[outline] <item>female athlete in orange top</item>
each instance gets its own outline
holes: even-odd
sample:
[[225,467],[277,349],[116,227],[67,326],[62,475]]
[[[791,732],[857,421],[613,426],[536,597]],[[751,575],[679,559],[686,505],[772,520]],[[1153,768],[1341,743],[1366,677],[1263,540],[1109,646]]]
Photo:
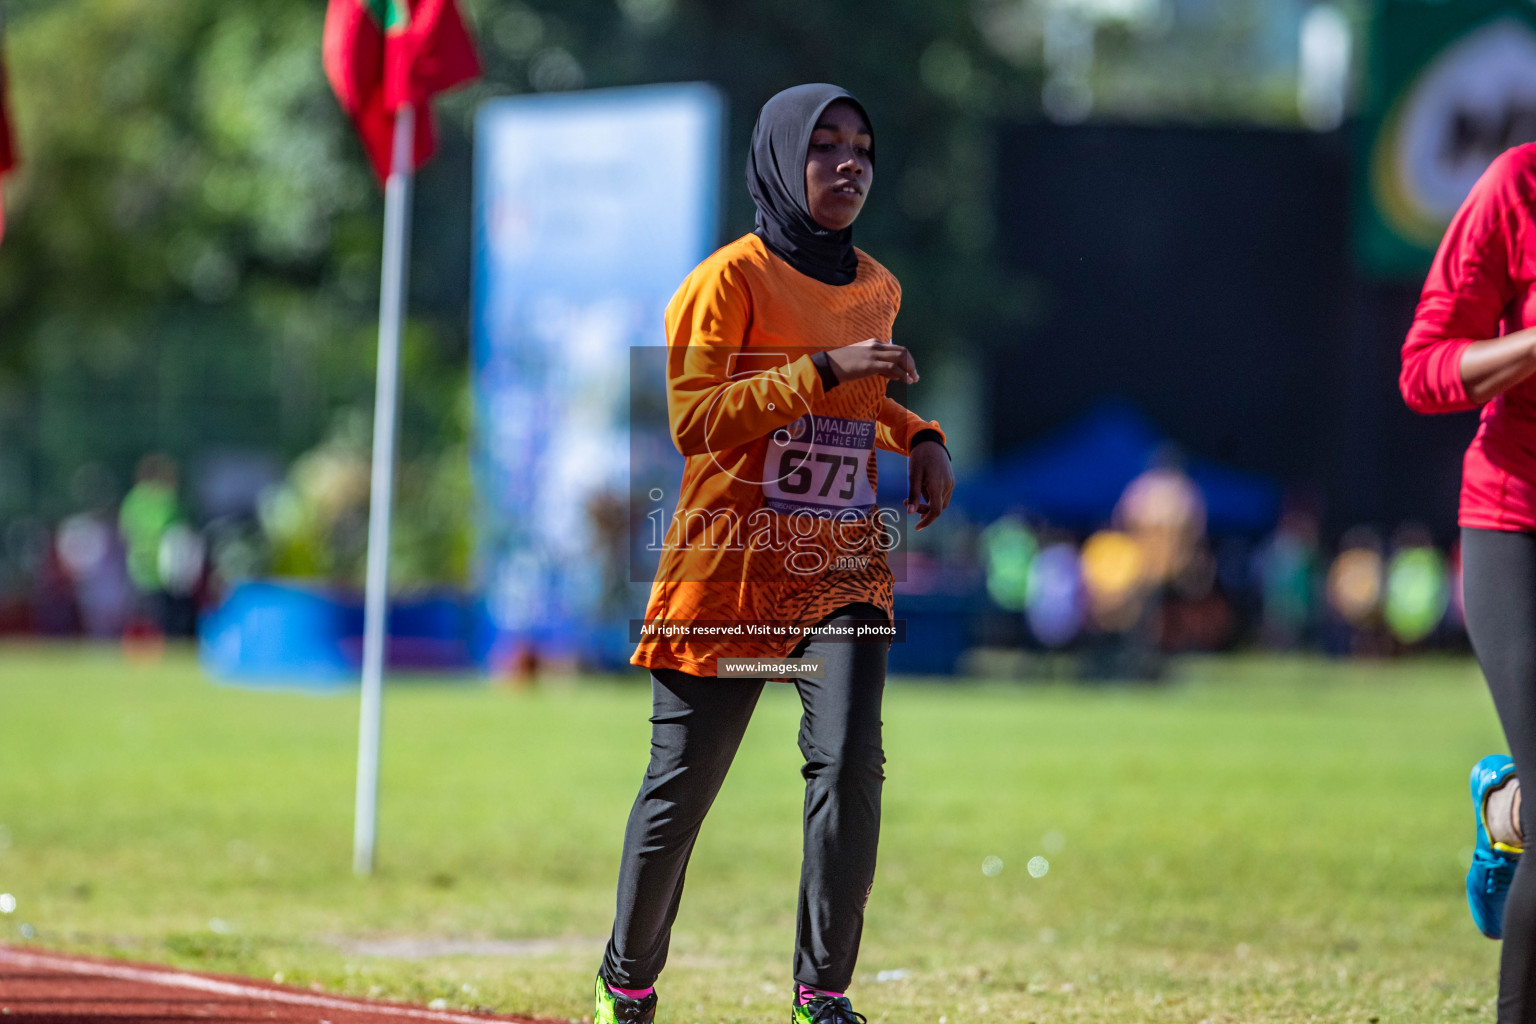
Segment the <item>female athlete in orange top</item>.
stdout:
[[[800,734],[806,797],[792,1015],[801,1024],[855,1024],[847,997],[875,867],[884,761],[880,717],[892,608],[892,576],[885,555],[895,536],[891,513],[876,506],[875,446],[909,456],[908,512],[920,513],[919,530],[943,513],[954,484],[942,431],[885,396],[886,381],[918,381],[912,354],[890,341],[900,288],[890,272],[852,245],[851,225],[863,207],[874,175],[874,136],[863,105],[840,88],[817,84],[786,89],[765,103],[754,129],[746,179],[757,208],[757,228],[700,263],[667,306],[669,415],[674,442],[687,458],[680,494],[645,617],[646,633],[632,661],[653,673],[651,760],[626,829],[614,928],[598,978],[596,1023],[650,1021],[689,855],[700,825],[728,769],[766,678],[792,678],[805,708]],[[786,658],[804,660],[733,678],[720,658]],[[847,642],[860,632],[878,639]]]

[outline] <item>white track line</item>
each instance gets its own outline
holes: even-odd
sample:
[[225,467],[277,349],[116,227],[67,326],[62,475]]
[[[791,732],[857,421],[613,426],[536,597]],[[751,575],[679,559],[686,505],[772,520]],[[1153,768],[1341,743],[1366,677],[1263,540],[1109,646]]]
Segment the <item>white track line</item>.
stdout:
[[155,970],[83,961],[0,948],[0,962],[73,974],[195,990],[231,997],[354,1012],[361,1012],[452,1024],[488,1024],[497,1018],[382,1004],[227,982],[172,970]]

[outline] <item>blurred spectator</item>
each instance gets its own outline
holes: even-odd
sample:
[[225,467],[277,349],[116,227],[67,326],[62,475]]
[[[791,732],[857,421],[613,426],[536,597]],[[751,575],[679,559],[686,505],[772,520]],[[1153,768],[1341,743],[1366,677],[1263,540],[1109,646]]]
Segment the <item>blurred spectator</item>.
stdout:
[[1183,471],[1181,454],[1172,446],[1163,446],[1153,457],[1152,466],[1129,483],[1115,508],[1114,521],[1135,541],[1141,552],[1143,576],[1154,589],[1173,581],[1189,564],[1203,540],[1206,522],[1204,501],[1197,484]]
[[1098,630],[1087,634],[1083,668],[1086,677],[1101,679],[1152,679],[1161,674],[1161,660],[1155,649],[1155,635],[1160,625],[1156,609],[1150,606],[1146,555],[1135,537],[1119,530],[1101,530],[1086,539],[1081,554],[1081,568],[1093,624]]
[[603,595],[599,605],[604,613],[615,618],[622,618],[634,595],[628,572],[629,568],[627,546],[633,525],[630,506],[621,493],[602,491],[591,494],[585,508],[593,544],[592,554],[598,565]]
[[55,538],[57,561],[72,590],[79,613],[79,623],[86,635],[97,638],[116,637],[122,633],[135,613],[136,592],[126,570],[124,549],[108,515],[100,511],[86,511],[69,517],[61,523]]
[[1075,640],[1083,626],[1089,606],[1077,550],[1072,543],[1057,542],[1046,545],[1032,561],[1029,572],[1025,616],[1033,634],[1045,647],[1062,647]]
[[1031,565],[1037,553],[1037,540],[1023,521],[1013,516],[1005,516],[990,524],[980,535],[986,561],[986,588],[993,601],[1001,608],[1016,612],[1023,611],[1026,604]]
[[163,632],[170,616],[170,598],[165,589],[160,570],[162,542],[168,530],[183,517],[177,493],[178,474],[175,462],[163,453],[153,453],[142,457],[138,466],[135,485],[124,498],[119,514],[119,528],[126,547],[126,563],[129,576],[140,595],[143,614]]
[[1205,505],[1199,489],[1182,469],[1182,459],[1176,447],[1164,445],[1153,455],[1150,466],[1127,485],[1112,514],[1116,529],[1100,531],[1089,538],[1082,551],[1082,569],[1095,622],[1103,633],[1095,645],[1093,673],[1151,679],[1161,673],[1161,651],[1202,645],[1229,631],[1229,618],[1219,600],[1210,601],[1214,580],[1214,560],[1204,553]]
[[1450,600],[1450,582],[1444,557],[1434,546],[1428,531],[1416,525],[1399,527],[1394,539],[1394,551],[1386,569],[1385,582],[1384,619],[1393,636],[1402,644],[1414,645],[1428,638],[1444,620]]
[[160,627],[166,636],[188,638],[196,635],[198,601],[204,582],[207,562],[205,541],[201,535],[185,522],[173,522],[161,537],[157,561],[157,571],[161,586]]
[[1384,588],[1384,564],[1380,537],[1372,528],[1361,526],[1349,530],[1341,540],[1339,552],[1329,569],[1326,589],[1329,605],[1336,617],[1333,639],[1328,646],[1342,653],[1377,655],[1387,652],[1381,617]]
[[1202,541],[1197,545],[1185,564],[1165,589],[1161,603],[1158,642],[1160,649],[1167,652],[1212,651],[1227,647],[1233,638],[1235,627],[1233,607],[1218,584],[1217,559]]
[[39,522],[24,520],[11,525],[7,538],[13,548],[17,549],[18,560],[31,575],[32,625],[39,634],[45,636],[63,636],[78,633],[81,625],[74,587],[49,530]]
[[1258,567],[1262,594],[1262,613],[1261,639],[1265,646],[1280,650],[1291,650],[1301,645],[1307,638],[1316,613],[1319,527],[1316,515],[1307,508],[1288,507],[1283,513],[1276,531],[1260,551]]
[[1141,617],[1145,605],[1143,582],[1148,577],[1147,558],[1141,546],[1131,534],[1112,530],[1101,530],[1088,538],[1081,551],[1081,568],[1089,599],[1094,624],[1104,632],[1122,633],[1131,629]]

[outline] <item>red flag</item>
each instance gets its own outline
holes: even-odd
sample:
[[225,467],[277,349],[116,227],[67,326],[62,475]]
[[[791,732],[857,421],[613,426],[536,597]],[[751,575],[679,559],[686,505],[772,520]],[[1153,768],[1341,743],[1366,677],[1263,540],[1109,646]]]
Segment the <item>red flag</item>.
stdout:
[[[19,164],[19,156],[10,122],[8,111],[8,89],[3,51],[4,33],[3,12],[0,12],[0,182],[3,182],[4,176]],[[0,193],[0,240],[3,240],[5,228],[3,193]]]
[[389,174],[395,111],[406,101],[417,107],[413,169],[421,166],[436,149],[430,102],[434,96],[479,77],[480,65],[474,43],[453,0],[329,0],[324,32],[323,67],[343,109],[353,121],[381,183]]

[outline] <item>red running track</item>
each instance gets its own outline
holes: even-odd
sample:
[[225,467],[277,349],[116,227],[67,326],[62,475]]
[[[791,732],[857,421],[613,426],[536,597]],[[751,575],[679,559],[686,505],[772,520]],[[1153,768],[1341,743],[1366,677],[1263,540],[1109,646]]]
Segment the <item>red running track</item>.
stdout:
[[194,1021],[269,1024],[482,1024],[495,1021],[516,1024],[549,1024],[530,1018],[440,1010],[337,996],[235,977],[189,973],[165,967],[50,953],[0,946],[0,1024],[174,1024]]

